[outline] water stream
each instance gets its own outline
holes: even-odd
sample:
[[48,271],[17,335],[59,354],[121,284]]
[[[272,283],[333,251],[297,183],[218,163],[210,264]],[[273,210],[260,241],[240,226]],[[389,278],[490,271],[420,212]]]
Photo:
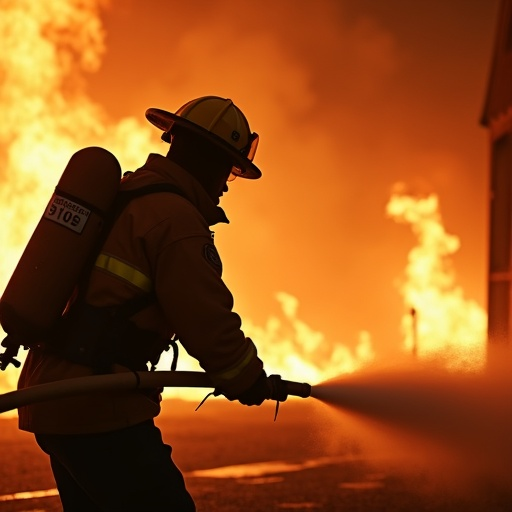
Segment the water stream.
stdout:
[[312,396],[328,404],[344,418],[339,424],[357,438],[362,446],[373,452],[385,452],[407,461],[404,465],[404,471],[408,464],[421,465],[446,483],[466,487],[488,481],[512,494],[512,366],[508,362],[490,372],[475,373],[447,371],[433,363],[425,364],[418,363],[383,369],[376,368],[332,380],[313,387]]

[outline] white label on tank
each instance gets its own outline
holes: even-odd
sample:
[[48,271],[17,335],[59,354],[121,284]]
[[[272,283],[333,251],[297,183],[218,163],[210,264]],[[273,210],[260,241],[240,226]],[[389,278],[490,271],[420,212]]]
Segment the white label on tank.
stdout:
[[60,195],[54,194],[51,199],[43,217],[51,221],[55,222],[80,234],[83,230],[91,213],[91,210],[83,206]]

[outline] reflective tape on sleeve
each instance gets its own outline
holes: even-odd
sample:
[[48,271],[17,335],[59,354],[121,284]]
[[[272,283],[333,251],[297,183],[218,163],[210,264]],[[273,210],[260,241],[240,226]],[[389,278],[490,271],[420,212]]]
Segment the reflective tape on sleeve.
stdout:
[[150,278],[132,266],[127,263],[107,254],[101,253],[96,260],[95,267],[99,268],[124,280],[127,281],[134,286],[146,292],[150,292],[152,289],[152,283]]

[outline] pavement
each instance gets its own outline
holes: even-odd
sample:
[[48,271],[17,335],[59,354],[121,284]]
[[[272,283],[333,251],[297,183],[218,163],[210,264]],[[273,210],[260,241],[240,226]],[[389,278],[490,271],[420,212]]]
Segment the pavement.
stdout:
[[[314,400],[289,400],[281,405],[278,418],[274,423],[274,406],[269,403],[259,408],[246,408],[219,398],[209,400],[195,413],[195,403],[173,400],[164,403],[163,412],[157,421],[166,442],[173,446],[173,458],[184,474],[188,487],[196,502],[198,512],[340,511],[349,512],[369,511],[418,512],[509,512],[512,508],[512,490],[510,475],[501,474],[502,468],[479,468],[466,474],[453,475],[455,465],[451,466],[433,451],[428,458],[424,450],[416,449],[413,455],[396,450],[396,436],[387,437],[387,431],[381,432],[378,443],[366,443],[356,433],[358,423]],[[14,420],[0,420],[0,442],[3,463],[0,467],[0,512],[57,512],[61,508],[47,459],[35,444],[31,435],[18,431]],[[414,442],[403,445],[415,448]]]

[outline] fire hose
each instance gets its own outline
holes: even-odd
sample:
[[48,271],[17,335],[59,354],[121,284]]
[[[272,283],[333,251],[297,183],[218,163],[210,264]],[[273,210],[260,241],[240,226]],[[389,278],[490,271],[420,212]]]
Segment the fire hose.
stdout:
[[[206,373],[189,371],[135,371],[112,374],[98,375],[69,379],[36,385],[31,387],[10,392],[0,395],[0,413],[6,412],[27,405],[66,397],[103,392],[107,390],[130,391],[155,388],[170,387],[214,388],[214,385]],[[270,375],[268,379],[269,387],[269,395],[267,399],[274,400],[278,403],[286,400],[290,395],[305,398],[311,396],[311,385],[304,383],[284,380],[278,375]]]

